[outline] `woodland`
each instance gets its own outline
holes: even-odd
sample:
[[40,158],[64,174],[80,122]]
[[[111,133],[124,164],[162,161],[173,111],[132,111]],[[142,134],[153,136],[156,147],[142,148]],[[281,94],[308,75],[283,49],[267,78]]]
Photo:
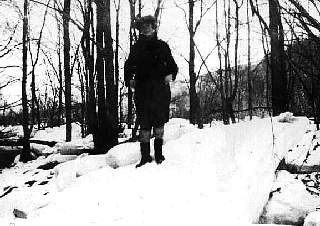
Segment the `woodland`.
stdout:
[[[118,137],[125,127],[132,130],[131,140],[135,140],[139,124],[135,121],[133,91],[125,87],[123,79],[123,64],[139,35],[134,26],[135,19],[152,13],[157,20],[159,34],[166,33],[164,29],[170,20],[184,29],[186,34],[181,41],[187,48],[173,48],[173,55],[180,69],[177,80],[171,84],[177,92],[172,93],[171,118],[185,118],[200,128],[214,120],[219,120],[226,124],[235,123],[244,118],[275,116],[288,111],[299,116],[306,116],[314,121],[319,131],[320,115],[320,68],[318,51],[320,51],[320,2],[312,0],[300,1],[294,0],[152,0],[2,0],[0,6],[1,23],[0,28],[0,111],[0,124],[5,127],[11,125],[23,125],[23,137],[16,139],[9,139],[13,133],[1,131],[0,146],[22,145],[21,161],[30,160],[30,142],[49,144],[47,140],[29,140],[32,131],[66,124],[65,141],[72,141],[72,128],[71,124],[75,122],[81,125],[82,137],[93,134],[94,148],[90,154],[101,154],[118,144]],[[180,12],[181,18],[170,18],[166,12],[173,9]],[[208,30],[212,31],[209,42],[201,43],[200,38]],[[7,96],[11,92],[16,94],[14,99]],[[258,51],[262,54],[260,58],[252,53]],[[174,43],[167,38],[169,45],[174,47]],[[210,49],[202,47],[210,44]]]

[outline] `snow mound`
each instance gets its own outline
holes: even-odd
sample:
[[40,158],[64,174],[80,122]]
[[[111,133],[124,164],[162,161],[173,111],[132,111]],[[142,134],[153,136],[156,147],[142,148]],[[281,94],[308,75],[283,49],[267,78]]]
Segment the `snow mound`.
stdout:
[[[100,225],[207,225],[240,225],[253,223],[257,221],[268,199],[274,179],[274,173],[279,162],[290,148],[297,143],[305,132],[309,122],[307,118],[296,118],[290,123],[281,123],[276,120],[265,119],[239,123],[231,125],[215,125],[210,128],[198,129],[181,119],[171,120],[166,126],[165,131],[166,135],[163,150],[166,159],[160,166],[153,162],[137,169],[132,165],[140,159],[139,142],[121,144],[110,150],[108,154],[93,156],[83,155],[74,160],[59,165],[54,168],[55,175],[53,184],[58,191],[48,205],[35,211],[32,217],[25,220],[23,225],[38,225],[50,222],[55,225],[69,223],[83,225],[95,224]],[[151,155],[153,150],[151,141]],[[162,216],[159,220],[159,212]]]
[[282,113],[278,116],[276,117],[278,122],[282,122],[286,123],[285,122],[289,123],[293,121],[294,120],[293,113],[289,112],[285,112],[283,113]]
[[318,196],[311,195],[306,189],[305,185],[292,174],[286,171],[282,170],[277,173],[277,177],[272,190],[273,191],[272,196],[265,208],[265,210],[261,218],[261,223],[275,223],[286,222],[287,224],[298,225],[302,225],[304,220],[308,213],[313,212],[320,203]]
[[[66,134],[65,133],[66,129],[66,125],[64,124],[59,127],[55,127],[51,128],[50,127],[46,128],[43,130],[38,130],[34,132],[33,138],[36,139],[43,140],[60,142],[64,142]],[[75,139],[80,139],[81,137],[81,127],[80,125],[76,123],[72,123],[72,140]]]
[[75,182],[76,178],[84,175],[88,173],[104,167],[108,166],[108,164],[107,159],[105,155],[90,155],[83,154],[76,159],[71,161],[66,162],[57,166],[54,168],[55,182],[58,191],[61,191],[74,182]]
[[118,145],[114,147],[110,150],[108,152],[106,155],[107,161],[109,166],[113,168],[116,168],[136,163],[140,160],[141,156],[140,151],[140,146],[138,142],[134,142],[136,143],[125,143]]
[[53,147],[58,150],[57,151],[57,152],[64,155],[78,155],[93,149],[94,147],[93,138],[91,134],[84,138],[73,139],[72,141],[68,142],[62,142],[58,143]]

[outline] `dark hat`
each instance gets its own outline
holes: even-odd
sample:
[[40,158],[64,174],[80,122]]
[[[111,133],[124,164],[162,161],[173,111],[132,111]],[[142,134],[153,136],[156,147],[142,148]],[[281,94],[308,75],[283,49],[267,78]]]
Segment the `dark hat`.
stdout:
[[139,17],[135,19],[134,27],[139,30],[140,30],[142,25],[145,24],[150,24],[154,27],[152,28],[156,28],[156,18],[154,16],[150,15],[147,16]]

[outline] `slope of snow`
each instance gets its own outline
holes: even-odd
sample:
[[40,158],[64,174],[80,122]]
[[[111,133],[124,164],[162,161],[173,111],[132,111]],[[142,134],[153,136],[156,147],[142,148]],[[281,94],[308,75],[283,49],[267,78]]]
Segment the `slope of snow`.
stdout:
[[[35,131],[32,137],[35,139],[38,139],[50,141],[64,142],[65,140],[66,135],[65,133],[66,125],[64,124],[59,127],[55,127],[51,128],[50,127],[46,128],[43,130],[39,130]],[[80,125],[76,123],[72,123],[72,139],[80,139],[81,137],[81,129]]]
[[[200,130],[189,124],[184,120],[171,120],[166,126],[164,153],[166,160],[159,166],[153,162],[135,170],[134,164],[140,160],[139,143],[130,143],[114,147],[107,155],[98,157],[93,171],[87,164],[79,162],[77,167],[87,169],[81,173],[63,181],[64,189],[59,192],[52,190],[47,202],[30,211],[27,219],[10,219],[6,218],[8,222],[13,222],[17,225],[69,225],[186,225],[238,225],[256,222],[268,198],[274,177],[274,172],[279,162],[285,155],[287,151],[301,139],[308,126],[308,118],[291,118],[290,122],[279,122],[279,118],[254,120],[226,126],[218,125]],[[120,167],[114,169],[108,166],[101,168],[105,159],[112,158]],[[73,166],[68,167],[66,162],[64,169],[59,171],[73,174],[74,170]],[[55,186],[51,180],[48,186]],[[14,196],[14,191],[7,198]]]

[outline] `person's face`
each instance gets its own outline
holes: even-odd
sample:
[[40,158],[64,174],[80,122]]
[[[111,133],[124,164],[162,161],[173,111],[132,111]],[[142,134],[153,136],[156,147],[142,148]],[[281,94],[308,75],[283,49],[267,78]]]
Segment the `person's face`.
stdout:
[[152,26],[153,25],[146,23],[148,24],[142,24],[141,27],[141,31],[140,29],[141,34],[145,35],[146,36],[153,36],[154,32],[154,30]]

